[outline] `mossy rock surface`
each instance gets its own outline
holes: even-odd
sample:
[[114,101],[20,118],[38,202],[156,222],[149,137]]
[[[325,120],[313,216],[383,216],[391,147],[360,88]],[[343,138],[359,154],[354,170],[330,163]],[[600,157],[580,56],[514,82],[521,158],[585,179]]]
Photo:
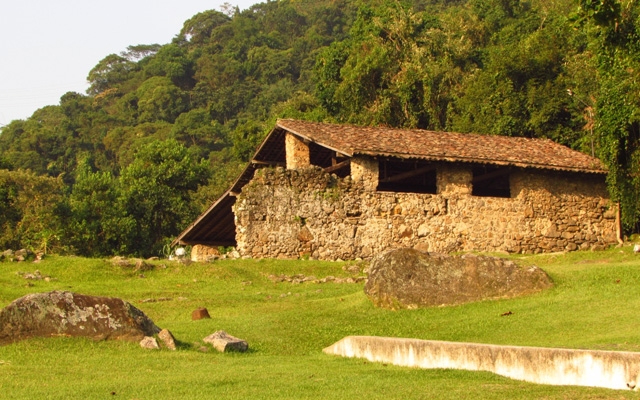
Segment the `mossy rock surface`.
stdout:
[[147,336],[152,336],[160,332],[159,328],[140,310],[122,299],[78,294],[66,291],[51,291],[53,292],[29,294],[16,300],[0,311],[0,344],[5,344],[32,337],[71,336],[89,337],[96,340],[113,339],[138,341]]
[[538,267],[522,267],[511,261],[495,257],[471,255],[455,256],[420,252],[414,249],[395,249],[384,253],[374,258],[371,265],[365,291],[370,300],[378,307],[397,309],[459,304],[487,299],[515,297],[540,291],[553,285],[548,275]]

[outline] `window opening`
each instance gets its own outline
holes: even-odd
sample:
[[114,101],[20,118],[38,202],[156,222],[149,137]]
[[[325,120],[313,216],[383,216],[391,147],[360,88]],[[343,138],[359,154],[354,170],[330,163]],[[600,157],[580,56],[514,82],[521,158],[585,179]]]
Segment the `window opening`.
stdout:
[[473,167],[472,196],[511,198],[510,187],[510,175],[511,169],[508,167],[495,166],[489,165],[480,165]]
[[429,162],[420,160],[384,159],[379,161],[379,168],[378,191],[384,191],[437,194],[437,189],[436,166]]
[[310,164],[321,167],[327,172],[336,174],[338,177],[343,178],[351,174],[350,163],[350,159],[343,155],[313,142],[311,142],[309,146],[310,154]]

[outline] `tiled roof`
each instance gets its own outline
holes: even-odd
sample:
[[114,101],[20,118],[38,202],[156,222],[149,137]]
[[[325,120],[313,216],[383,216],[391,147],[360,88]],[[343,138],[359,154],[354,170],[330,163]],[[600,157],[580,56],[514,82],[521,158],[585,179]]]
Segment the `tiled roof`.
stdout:
[[599,173],[606,173],[606,167],[597,159],[546,139],[530,139],[526,138],[430,131],[414,129],[398,129],[379,127],[361,127],[283,119],[277,122],[277,126],[298,136],[349,156],[362,155],[423,159],[437,161],[466,162],[568,171]]

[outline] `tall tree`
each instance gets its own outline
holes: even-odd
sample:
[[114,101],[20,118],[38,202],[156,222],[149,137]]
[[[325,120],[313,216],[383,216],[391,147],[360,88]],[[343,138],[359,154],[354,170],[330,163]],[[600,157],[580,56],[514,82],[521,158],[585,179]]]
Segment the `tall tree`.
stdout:
[[206,183],[207,175],[207,163],[203,160],[196,160],[185,146],[175,140],[171,139],[161,142],[153,142],[139,150],[133,163],[125,168],[119,181],[119,195],[126,217],[132,218],[136,226],[131,232],[131,236],[127,242],[127,252],[145,255],[159,254],[164,244],[182,230],[186,223],[196,216],[198,212],[193,205],[191,197],[198,187]]
[[438,18],[425,13],[416,12],[397,0],[383,0],[367,4],[362,3],[348,39],[333,44],[319,55],[316,66],[318,83],[317,92],[322,103],[339,121],[372,125],[382,124],[399,127],[445,128],[447,109],[454,88],[459,82],[463,69],[467,67],[466,58],[470,43],[469,36],[453,33],[456,38],[452,40],[451,33]]
[[68,234],[70,243],[78,254],[86,256],[97,256],[117,253],[126,249],[126,239],[131,236],[131,232],[135,225],[135,221],[125,215],[118,202],[116,181],[110,172],[93,172],[89,159],[84,159],[79,163],[74,184],[69,199],[71,215],[71,220],[68,229]]
[[580,0],[580,15],[591,35],[593,50],[597,55],[596,61],[599,75],[600,89],[596,104],[596,131],[600,144],[600,156],[609,167],[609,187],[613,200],[620,202],[622,213],[622,222],[627,231],[631,231],[640,219],[640,53],[640,5],[634,1],[604,0]]

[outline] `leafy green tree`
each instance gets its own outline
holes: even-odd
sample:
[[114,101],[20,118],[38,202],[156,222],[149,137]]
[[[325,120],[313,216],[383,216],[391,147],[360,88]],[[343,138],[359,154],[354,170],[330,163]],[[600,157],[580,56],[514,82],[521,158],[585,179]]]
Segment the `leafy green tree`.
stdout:
[[566,88],[574,86],[567,70],[567,64],[580,48],[580,34],[572,30],[565,17],[549,11],[543,14],[540,9],[524,6],[515,2],[499,2],[503,7],[485,7],[493,1],[478,2],[474,5],[484,4],[478,11],[486,32],[491,34],[491,40],[484,48],[479,60],[482,68],[467,76],[449,112],[449,126],[454,131],[473,132],[512,136],[543,137],[574,147],[578,147],[583,133],[580,128],[582,124],[571,111],[573,100],[566,93]]
[[63,189],[64,185],[61,179],[37,175],[33,172],[20,170],[16,171],[0,170],[0,248],[28,248],[35,251],[45,251],[62,244],[62,235],[66,213],[65,201],[63,195]]
[[8,181],[6,176],[10,173],[6,170],[0,170],[0,174],[2,185],[0,185],[0,248],[15,248],[20,246],[19,238],[14,235],[15,230],[22,217],[22,212],[18,207],[17,201],[19,189],[15,181]]
[[265,134],[265,127],[254,121],[248,121],[238,126],[232,133],[233,148],[232,153],[236,159],[248,162],[257,147],[266,135]]
[[185,22],[179,36],[180,40],[183,41],[188,42],[190,46],[199,46],[208,43],[214,29],[230,21],[229,16],[214,10],[209,10],[197,14]]
[[638,229],[640,217],[640,141],[640,56],[640,6],[635,2],[624,2],[616,0],[580,0],[580,16],[591,34],[593,50],[596,55],[600,89],[596,102],[596,133],[600,144],[599,149],[600,156],[609,168],[608,182],[612,199],[621,205],[622,222],[626,230]]
[[113,254],[127,249],[125,241],[132,236],[132,231],[135,226],[135,221],[130,217],[126,217],[118,202],[118,196],[116,182],[110,172],[93,172],[88,159],[84,159],[79,165],[76,178],[69,199],[69,204],[71,215],[71,221],[67,231],[68,241],[78,254],[86,256],[100,256]]
[[188,101],[186,94],[167,77],[153,77],[145,81],[137,91],[138,99],[139,122],[147,122],[164,121],[172,123],[179,115],[187,109]]
[[90,86],[87,92],[92,95],[96,95],[110,89],[116,89],[125,82],[132,77],[132,75],[138,68],[136,63],[122,56],[114,54],[110,54],[99,62],[89,73],[87,77]]
[[208,157],[209,152],[214,151],[218,151],[225,147],[230,145],[228,142],[228,134],[224,126],[213,120],[207,110],[198,108],[181,114],[176,120],[172,127],[172,132],[173,137],[188,147],[193,147],[200,150],[201,157]]
[[194,208],[191,196],[207,179],[207,164],[205,160],[196,161],[187,148],[175,140],[171,139],[166,141],[150,143],[139,150],[133,163],[123,170],[119,183],[119,198],[126,216],[135,222],[135,227],[126,243],[126,252],[146,255],[159,254],[166,241],[178,234],[188,222],[194,218],[199,211]]
[[141,45],[134,45],[128,46],[126,51],[121,52],[121,56],[132,62],[136,62],[151,56],[155,55],[160,49],[162,45],[156,44],[149,44],[145,45],[143,44]]
[[466,68],[465,53],[469,49],[468,39],[462,34],[455,41],[450,40],[449,33],[437,19],[425,13],[417,13],[399,1],[385,0],[365,5],[361,3],[356,20],[351,28],[350,37],[342,42],[333,44],[318,56],[316,67],[318,96],[328,111],[340,121],[368,125],[387,125],[399,127],[444,128],[452,89],[459,83],[462,71]]
[[168,77],[174,84],[184,90],[192,88],[195,83],[193,79],[194,72],[193,69],[193,62],[188,55],[186,49],[174,43],[162,46],[155,55],[149,57],[144,64],[144,72],[147,78],[158,77]]
[[172,125],[164,121],[154,122],[142,123],[132,127],[128,126],[124,127],[119,127],[109,130],[102,142],[105,148],[105,151],[114,164],[113,169],[116,173],[129,165],[134,161],[136,153],[143,147],[155,141],[162,141],[171,138]]

